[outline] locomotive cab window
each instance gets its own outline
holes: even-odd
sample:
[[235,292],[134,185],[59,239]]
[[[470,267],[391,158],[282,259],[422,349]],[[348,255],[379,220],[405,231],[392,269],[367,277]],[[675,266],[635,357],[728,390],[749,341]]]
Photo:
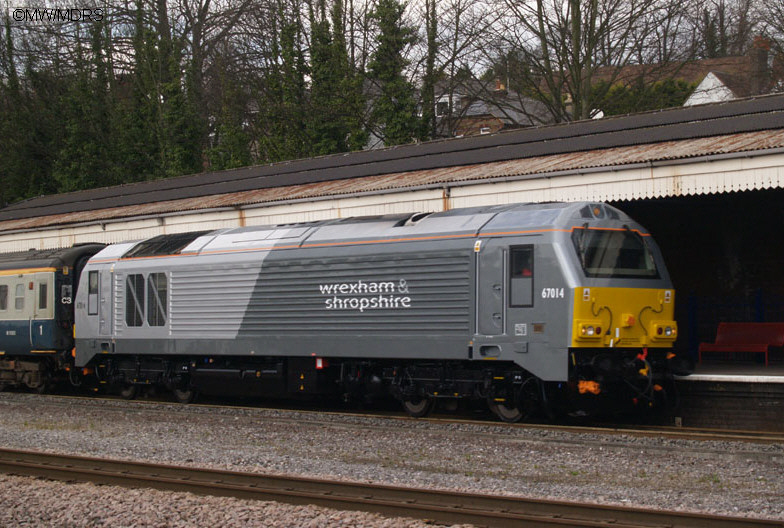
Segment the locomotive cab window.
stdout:
[[97,315],[98,313],[99,280],[99,271],[90,271],[88,277],[88,315]]
[[522,246],[510,248],[510,263],[509,267],[510,273],[509,281],[510,285],[510,306],[515,307],[529,307],[533,305],[533,246]]
[[659,274],[652,254],[645,239],[638,233],[627,229],[623,231],[579,228],[573,231],[572,240],[586,277],[628,278],[659,278]]
[[8,306],[8,285],[0,285],[0,311],[6,311]]
[[127,275],[126,282],[126,298],[125,307],[126,311],[125,315],[126,325],[129,327],[139,327],[143,325],[144,321],[145,289],[144,276],[140,274]]

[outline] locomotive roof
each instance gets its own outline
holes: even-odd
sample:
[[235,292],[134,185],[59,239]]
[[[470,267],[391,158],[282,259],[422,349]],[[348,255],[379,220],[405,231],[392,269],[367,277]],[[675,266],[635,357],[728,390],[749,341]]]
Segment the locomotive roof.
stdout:
[[309,245],[349,244],[353,241],[378,241],[413,240],[457,236],[476,236],[482,234],[531,231],[582,224],[588,219],[604,218],[631,222],[628,216],[608,204],[582,203],[537,203],[488,206],[450,210],[442,212],[387,215],[349,218],[292,224],[256,226],[224,229],[210,232],[197,232],[161,235],[131,244],[127,243],[111,246],[96,257],[101,258],[138,258],[171,255],[250,250],[282,244],[288,247],[297,247],[305,241]]
[[10,253],[0,253],[0,270],[53,267],[66,266],[73,266],[78,259],[84,255],[94,254],[105,246],[102,244],[85,244],[67,248],[37,250],[39,249],[31,249],[27,251]]

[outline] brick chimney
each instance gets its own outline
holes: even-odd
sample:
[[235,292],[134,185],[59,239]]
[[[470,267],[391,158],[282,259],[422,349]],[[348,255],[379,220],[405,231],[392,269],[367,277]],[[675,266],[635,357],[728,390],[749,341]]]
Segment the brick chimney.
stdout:
[[749,82],[749,89],[750,95],[758,95],[764,93],[768,90],[770,82],[770,68],[768,62],[769,53],[771,48],[771,42],[767,38],[760,36],[756,36],[748,53],[750,59],[751,71]]

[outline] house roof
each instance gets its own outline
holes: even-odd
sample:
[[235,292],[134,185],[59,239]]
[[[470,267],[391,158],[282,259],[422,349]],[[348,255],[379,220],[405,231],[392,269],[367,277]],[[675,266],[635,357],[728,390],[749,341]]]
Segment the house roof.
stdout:
[[494,116],[506,125],[517,126],[534,126],[548,121],[548,115],[546,107],[541,103],[530,98],[521,96],[515,92],[500,91],[492,94],[488,97],[472,100],[466,109],[462,112],[461,117]]
[[[415,144],[374,151],[366,151],[216,172],[210,172],[180,177],[29,199],[0,209],[0,229],[20,229],[71,222],[188,210],[307,197],[327,193],[359,193],[376,188],[405,188],[421,184],[420,179],[445,181],[475,179],[523,173],[534,168],[540,172],[563,169],[621,164],[645,151],[645,159],[672,159],[703,155],[714,151],[733,137],[745,145],[737,148],[752,150],[780,147],[784,122],[784,93],[723,103],[551,126],[520,129],[488,135]],[[680,150],[673,142],[682,141]],[[670,145],[661,151],[660,145]]]
[[747,76],[729,74],[722,71],[712,71],[711,73],[728,89],[729,89],[736,98],[748,97],[751,93],[751,86]]
[[722,71],[728,74],[747,75],[753,70],[748,56],[733,56],[719,58],[705,59],[665,64],[628,65],[620,68],[614,67],[607,67],[599,68],[593,76],[593,81],[605,81],[619,83],[632,83],[641,79],[652,82],[663,79],[674,78],[690,83],[699,83],[710,71]]

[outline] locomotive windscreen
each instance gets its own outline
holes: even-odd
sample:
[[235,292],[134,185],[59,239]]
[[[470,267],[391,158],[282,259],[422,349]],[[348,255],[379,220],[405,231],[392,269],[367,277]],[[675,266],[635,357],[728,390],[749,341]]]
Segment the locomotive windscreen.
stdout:
[[583,269],[587,277],[638,278],[659,278],[659,274],[655,264],[654,258],[644,238],[636,232],[629,230],[622,231],[590,229],[574,229],[572,239]]

